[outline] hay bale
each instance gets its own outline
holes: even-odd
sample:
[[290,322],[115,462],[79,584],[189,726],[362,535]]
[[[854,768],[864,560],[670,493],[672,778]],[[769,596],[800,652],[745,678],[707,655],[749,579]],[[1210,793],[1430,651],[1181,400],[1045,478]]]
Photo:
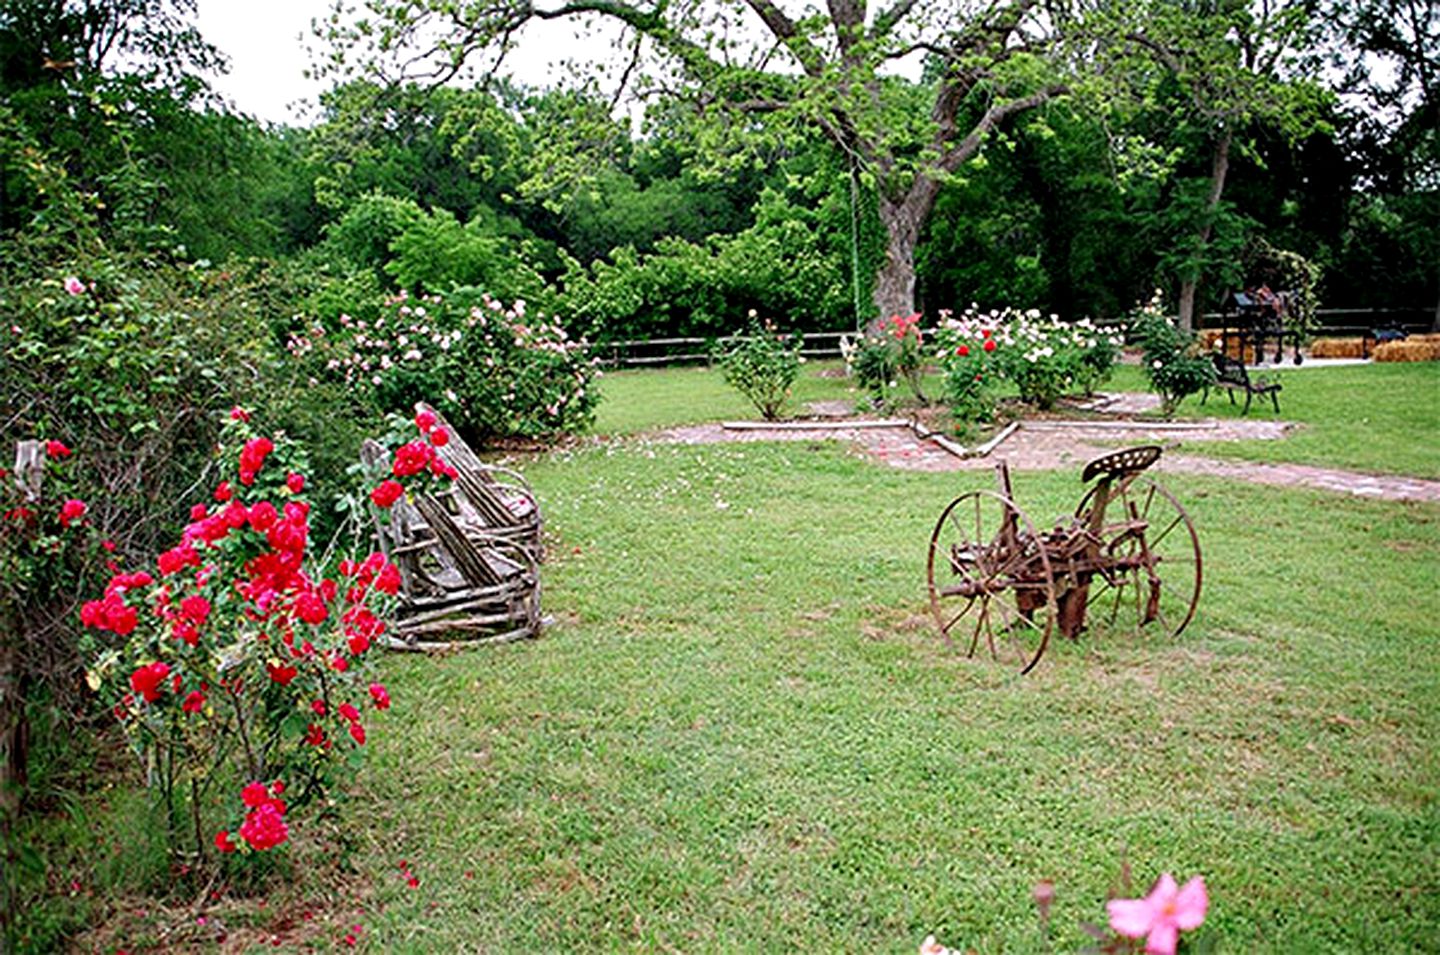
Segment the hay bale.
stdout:
[[1435,336],[1413,336],[1403,341],[1388,342],[1378,345],[1372,353],[1375,362],[1411,362],[1440,360],[1440,341],[1427,341],[1418,339],[1431,338]]
[[1310,346],[1310,357],[1317,358],[1348,359],[1352,358],[1357,359],[1364,357],[1365,353],[1364,341],[1360,338],[1318,338]]
[[1440,333],[1424,333],[1422,334],[1413,334],[1408,336],[1406,340],[1407,341],[1436,344],[1440,342]]

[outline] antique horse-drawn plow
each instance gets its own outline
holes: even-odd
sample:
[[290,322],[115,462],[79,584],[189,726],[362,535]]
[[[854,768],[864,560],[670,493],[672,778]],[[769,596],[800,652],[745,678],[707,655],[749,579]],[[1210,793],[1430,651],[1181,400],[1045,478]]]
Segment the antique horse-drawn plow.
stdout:
[[996,466],[1000,492],[973,491],[956,498],[942,512],[931,538],[927,568],[931,611],[947,643],[961,642],[972,656],[982,652],[1026,674],[1042,657],[1054,629],[1073,639],[1084,629],[1093,604],[1113,626],[1119,615],[1134,613],[1137,628],[1157,621],[1170,636],[1178,635],[1192,619],[1201,590],[1202,568],[1198,538],[1188,514],[1169,491],[1142,473],[1160,457],[1160,447],[1142,445],[1091,460],[1081,475],[1084,484],[1099,479],[1081,499],[1072,518],[1041,534],[1014,500],[1007,465]]

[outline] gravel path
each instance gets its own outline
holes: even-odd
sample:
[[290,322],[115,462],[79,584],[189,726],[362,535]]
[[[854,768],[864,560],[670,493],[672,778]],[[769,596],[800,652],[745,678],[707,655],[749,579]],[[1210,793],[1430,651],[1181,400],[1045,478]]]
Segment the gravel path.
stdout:
[[[746,441],[845,441],[891,466],[904,469],[926,471],[989,470],[1002,458],[1017,470],[1075,469],[1119,444],[1157,443],[1168,449],[1159,466],[1162,471],[1202,474],[1275,486],[1301,486],[1379,499],[1440,502],[1440,481],[1396,476],[1382,476],[1296,464],[1268,464],[1218,459],[1183,453],[1185,448],[1200,441],[1281,440],[1295,426],[1288,422],[1261,419],[1193,421],[1174,427],[1115,418],[1093,423],[1046,421],[1026,422],[987,457],[958,458],[930,440],[921,439],[907,427],[846,428],[839,420],[811,429],[789,425],[785,430],[729,429],[718,423],[673,428],[651,435],[654,440],[688,444]],[[1144,411],[1154,406],[1154,395],[1122,393],[1096,405],[1094,409],[1119,415]],[[836,409],[818,409],[832,418]]]

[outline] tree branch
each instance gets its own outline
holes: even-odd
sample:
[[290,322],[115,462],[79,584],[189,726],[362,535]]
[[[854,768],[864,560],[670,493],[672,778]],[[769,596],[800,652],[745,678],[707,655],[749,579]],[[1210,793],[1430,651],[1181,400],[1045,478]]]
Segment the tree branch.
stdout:
[[746,4],[760,17],[772,34],[786,46],[796,58],[807,75],[814,77],[822,73],[825,63],[824,58],[809,40],[799,34],[795,23],[769,0],[745,0]]
[[1069,92],[1068,86],[1053,85],[1029,96],[992,105],[966,136],[943,154],[939,162],[939,168],[948,173],[953,173],[977,152],[985,135],[992,131],[1002,120],[1014,114],[1037,107],[1055,97]]
[[898,0],[893,6],[878,15],[872,25],[869,36],[873,40],[877,40],[889,35],[896,25],[907,16],[916,4],[917,0]]

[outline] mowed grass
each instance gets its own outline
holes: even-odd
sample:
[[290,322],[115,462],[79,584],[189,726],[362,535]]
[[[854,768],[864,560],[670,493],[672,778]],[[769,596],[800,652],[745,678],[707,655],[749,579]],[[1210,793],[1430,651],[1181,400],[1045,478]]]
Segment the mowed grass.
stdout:
[[[1440,362],[1421,362],[1318,367],[1289,367],[1259,373],[1281,383],[1279,418],[1301,426],[1282,441],[1198,442],[1186,446],[1187,451],[1215,456],[1266,462],[1294,462],[1317,466],[1440,479]],[[1182,418],[1241,418],[1244,395],[1239,393],[1233,406],[1223,392],[1213,391],[1203,406],[1198,395],[1184,401],[1178,414]],[[1120,367],[1107,388],[1113,390],[1146,390],[1147,384],[1139,367]],[[1268,398],[1254,398],[1249,417],[1269,420],[1276,416]]]
[[[595,431],[601,434],[627,434],[660,428],[710,421],[759,418],[758,412],[740,393],[726,384],[719,367],[694,365],[649,369],[606,371],[599,384],[603,398],[597,412]],[[792,415],[804,412],[806,402],[824,400],[859,401],[863,396],[843,374],[844,363],[837,361],[807,361],[793,389],[793,394],[783,413]]]
[[[396,707],[373,735],[372,758],[350,803],[362,835],[355,861],[362,872],[387,873],[408,859],[422,888],[380,876],[364,944],[388,951],[732,950],[913,951],[926,934],[986,953],[1041,949],[1030,893],[1041,878],[1056,882],[1055,950],[1082,948],[1081,921],[1103,921],[1106,891],[1126,857],[1142,885],[1163,871],[1205,875],[1212,901],[1207,926],[1231,952],[1425,951],[1440,932],[1440,570],[1440,509],[1168,476],[1164,480],[1192,510],[1205,548],[1206,586],[1198,618],[1178,641],[1124,632],[1054,647],[1026,679],[947,651],[928,629],[923,560],[931,524],[948,499],[987,478],[889,471],[833,445],[759,445],[689,448],[636,444],[555,456],[529,466],[556,537],[546,573],[546,606],[559,623],[539,641],[438,658],[390,657],[383,662]],[[1075,473],[1016,475],[1017,496],[1039,521],[1070,511],[1080,486]]]
[[[1265,373],[1281,381],[1281,418],[1301,425],[1293,434],[1280,441],[1194,442],[1185,445],[1186,452],[1265,462],[1289,462],[1378,473],[1440,479],[1440,362],[1291,368]],[[600,382],[604,396],[595,427],[600,434],[627,434],[688,423],[759,417],[751,406],[724,382],[718,369],[690,367],[608,373]],[[825,399],[858,401],[864,396],[844,377],[821,377],[844,367],[838,362],[815,362],[805,365],[788,409],[791,414],[803,411],[805,402]],[[1213,392],[1204,406],[1198,395],[1185,400],[1179,411],[1179,418],[1241,418],[1243,394],[1234,406],[1222,392]],[[1147,391],[1149,382],[1137,366],[1118,366],[1103,391]],[[1255,399],[1249,416],[1268,420],[1276,416],[1268,400]],[[924,386],[932,397],[943,394],[943,382],[937,375],[928,377]]]

